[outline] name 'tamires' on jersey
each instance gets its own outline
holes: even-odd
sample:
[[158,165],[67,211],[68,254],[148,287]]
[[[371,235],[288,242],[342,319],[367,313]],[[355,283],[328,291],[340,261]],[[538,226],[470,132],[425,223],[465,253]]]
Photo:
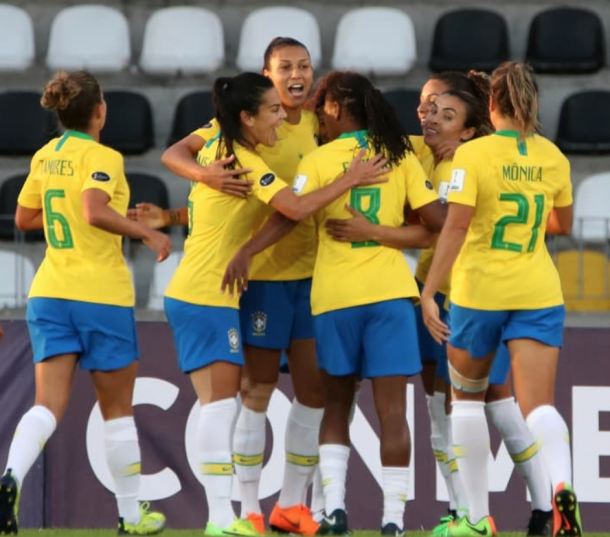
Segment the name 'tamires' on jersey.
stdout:
[[[234,148],[237,166],[254,170],[242,177],[253,181],[251,194],[245,199],[225,194],[210,188],[202,183],[193,183],[188,201],[189,223],[189,235],[185,242],[184,256],[166,290],[166,296],[187,302],[200,305],[238,308],[239,297],[231,297],[220,292],[222,278],[229,262],[238,250],[252,235],[253,223],[276,193],[288,186],[272,172],[259,155],[235,143]],[[198,160],[202,165],[207,166],[216,160],[219,138],[217,137],[206,144],[199,153]]]
[[[315,261],[317,242],[313,220],[307,219],[298,224],[287,236],[254,257],[250,273],[250,280],[277,281],[297,280],[311,277]],[[273,147],[258,145],[255,149],[268,167],[282,180],[289,183],[293,181],[298,165],[304,156],[317,148],[318,123],[316,115],[309,111],[302,111],[300,122],[294,125],[284,121],[277,130],[277,141]],[[211,139],[219,133],[219,125],[215,119],[202,128],[194,131],[194,134],[206,140]],[[265,207],[253,224],[254,234],[262,227],[274,210],[270,207]]]
[[124,174],[123,157],[116,151],[100,144],[91,137],[78,131],[67,131],[62,137],[53,139],[38,151],[32,158],[30,172],[18,198],[19,205],[32,209],[42,209],[45,235],[47,246],[45,257],[35,276],[29,296],[64,299],[121,306],[134,306],[134,294],[132,280],[123,256],[121,236],[104,231],[87,223],[83,215],[82,193],[89,189],[100,189],[110,197],[109,207],[122,215],[126,214],[130,196],[128,184]]
[[[350,214],[344,206],[348,203],[375,223],[399,228],[404,222],[404,206],[408,204],[415,209],[437,200],[437,195],[414,154],[408,152],[399,165],[387,169],[388,182],[353,189],[317,213],[315,219],[318,227],[319,247],[314,272],[312,291],[312,310],[315,315],[329,311],[399,298],[419,296],[418,289],[408,264],[399,250],[382,246],[374,242],[360,243],[347,243],[334,241],[325,230],[324,223],[329,218],[351,218]],[[299,194],[309,193],[327,185],[343,174],[362,147],[369,147],[366,130],[344,135],[304,157],[292,189]],[[370,148],[365,158],[372,158],[375,154]]]
[[566,207],[572,204],[572,192],[569,161],[552,142],[539,135],[528,136],[523,142],[519,142],[517,131],[502,131],[467,143],[457,149],[453,162],[453,174],[448,199],[450,203],[457,203],[474,207],[474,214],[464,244],[453,268],[451,286],[451,301],[460,306],[486,310],[535,309],[551,307],[563,304],[559,275],[549,254],[544,240],[549,214],[553,207]]

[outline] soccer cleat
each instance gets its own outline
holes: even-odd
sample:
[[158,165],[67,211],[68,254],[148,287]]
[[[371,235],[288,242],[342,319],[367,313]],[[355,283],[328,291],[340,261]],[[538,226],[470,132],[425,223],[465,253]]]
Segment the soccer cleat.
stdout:
[[380,532],[382,536],[403,537],[406,535],[404,529],[400,529],[395,523],[388,523],[381,528]]
[[566,483],[560,483],[555,490],[553,497],[553,536],[578,536],[582,535],[582,526],[579,507],[575,493],[570,485]]
[[490,516],[485,517],[476,524],[472,524],[469,520],[467,516],[464,516],[450,523],[447,527],[447,532],[445,535],[448,537],[495,537],[497,532],[493,518]]
[[164,515],[160,512],[150,511],[150,502],[142,502],[140,505],[140,521],[136,524],[131,524],[124,521],[122,517],[119,518],[118,529],[118,535],[150,535],[157,534],[163,531],[166,520]]
[[348,528],[347,515],[346,511],[342,509],[335,509],[330,516],[324,515],[317,532],[316,535],[348,535],[351,533]]
[[450,510],[448,515],[441,517],[439,523],[432,530],[430,535],[434,537],[438,536],[439,537],[444,537],[447,533],[447,529],[450,523],[457,519],[457,516],[453,513],[455,512]]
[[17,514],[20,494],[16,481],[12,475],[11,469],[8,469],[4,475],[0,479],[0,535],[5,535],[18,534],[18,518]]
[[269,526],[275,531],[281,533],[288,533],[297,535],[314,536],[320,526],[313,518],[310,509],[304,505],[300,504],[287,508],[282,508],[276,503],[269,519]]
[[237,518],[226,528],[222,529],[210,522],[208,522],[204,531],[205,535],[216,537],[231,535],[246,537],[254,537],[260,535],[253,526],[250,520],[238,518]]
[[532,511],[527,528],[527,537],[551,537],[552,533],[552,529],[553,511],[544,511],[536,509]]
[[249,513],[246,518],[259,535],[265,535],[267,532],[265,525],[264,515],[256,513]]

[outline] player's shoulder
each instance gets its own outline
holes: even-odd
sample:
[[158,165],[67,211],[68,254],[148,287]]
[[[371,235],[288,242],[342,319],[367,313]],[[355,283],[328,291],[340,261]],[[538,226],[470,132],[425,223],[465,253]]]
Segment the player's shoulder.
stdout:
[[214,118],[209,121],[201,126],[191,133],[191,135],[195,135],[207,141],[208,141],[215,137],[220,131],[220,126],[216,118]]
[[567,157],[566,157],[555,143],[549,139],[543,136],[535,133],[532,137],[533,141],[539,149],[539,150],[544,152],[548,156],[552,158],[556,158],[563,161],[568,161]]

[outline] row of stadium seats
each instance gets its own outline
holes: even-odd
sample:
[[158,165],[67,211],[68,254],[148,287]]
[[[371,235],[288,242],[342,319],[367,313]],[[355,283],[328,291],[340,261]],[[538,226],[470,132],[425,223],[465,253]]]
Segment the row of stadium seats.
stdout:
[[[568,311],[610,311],[610,263],[607,254],[591,250],[580,249],[561,251],[554,256],[561,280],[564,297]],[[3,276],[0,280],[0,308],[6,307],[11,308],[24,306],[35,271],[34,263],[27,257],[20,253],[0,250],[0,264],[3,268]],[[163,296],[166,288],[183,255],[183,251],[174,251],[163,263],[155,264],[145,304],[148,310],[163,311]],[[416,251],[405,251],[405,257],[413,271],[416,265],[418,255]],[[138,277],[132,263],[127,261],[135,281]]]
[[[565,99],[561,107],[556,143],[567,154],[610,154],[610,91],[579,91]],[[49,140],[58,134],[55,115],[42,109],[39,103],[41,94],[31,91],[9,91],[0,94],[0,156],[31,155]],[[109,112],[106,125],[101,134],[101,142],[127,155],[142,154],[154,147],[154,127],[152,107],[145,95],[131,91],[110,90],[105,92]],[[166,145],[171,145],[208,121],[214,115],[210,92],[198,91],[183,96],[176,105],[171,130]],[[408,133],[417,134],[421,131],[416,109],[419,103],[419,90],[397,89],[384,92]]]
[[[219,16],[211,10],[194,6],[178,6],[158,9],[147,21],[138,65],[146,74],[167,76],[211,74],[226,64],[224,30]],[[96,73],[122,71],[133,64],[129,23],[122,12],[112,7],[93,4],[66,7],[59,11],[52,22],[45,63],[51,70],[88,68]],[[400,9],[387,7],[364,7],[348,10],[338,23],[330,66],[336,69],[355,69],[380,76],[399,76],[408,73],[418,60],[414,25],[408,14]],[[603,25],[598,15],[592,11],[571,6],[545,9],[532,19],[529,30],[526,59],[540,73],[593,73],[605,66],[606,49]],[[496,11],[469,8],[449,11],[437,19],[432,38],[432,51],[428,66],[432,71],[477,69],[488,71],[511,57],[508,25],[504,17]],[[323,64],[319,23],[310,12],[296,7],[268,7],[252,10],[242,25],[236,62],[237,69],[259,71],[264,50],[271,39],[279,35],[293,36],[308,45],[315,68]],[[34,29],[29,13],[16,6],[0,4],[0,71],[24,71],[35,63]]]
[[[574,216],[573,237],[580,243],[590,243],[610,244],[610,175],[610,171],[590,176],[582,180],[575,189],[574,200]],[[153,175],[141,173],[127,172],[126,176],[131,189],[130,207],[134,207],[138,202],[150,202],[165,208],[169,208],[169,195],[165,183],[159,178]],[[0,240],[13,240],[18,234],[14,225],[14,216],[16,208],[18,195],[26,178],[26,174],[18,174],[4,180],[0,186]],[[32,231],[25,234],[26,240],[43,240],[42,231]]]

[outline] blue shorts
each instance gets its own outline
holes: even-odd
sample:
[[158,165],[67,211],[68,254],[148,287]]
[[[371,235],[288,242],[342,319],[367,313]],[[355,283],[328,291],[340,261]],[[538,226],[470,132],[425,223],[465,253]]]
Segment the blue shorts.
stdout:
[[411,299],[397,299],[331,311],[314,317],[316,336],[316,348],[319,367],[334,376],[357,375],[363,378],[383,377],[397,375],[417,375],[422,369],[420,357],[414,307]]
[[203,306],[165,297],[164,302],[165,313],[171,327],[178,355],[179,367],[185,374],[219,361],[232,363],[242,366],[244,362],[240,331],[238,310],[233,308],[225,307]]
[[310,339],[314,337],[314,328],[310,300],[312,279],[291,281],[250,281],[248,285],[248,291],[242,295],[240,303],[240,321],[245,344],[261,348],[283,350],[288,348],[292,339]]
[[563,342],[563,330],[565,318],[565,309],[563,305],[548,308],[528,310],[503,310],[495,311],[481,310],[461,307],[451,303],[450,308],[450,317],[451,333],[449,341],[452,346],[468,351],[473,358],[482,358],[498,348],[502,342],[506,342],[515,339],[532,339],[552,347],[561,347]]
[[26,319],[33,350],[34,362],[38,363],[55,356],[63,354],[78,353],[81,368],[88,370],[112,371],[126,367],[138,359],[139,354],[135,320],[133,308],[71,300],[35,297],[28,300]]
[[489,379],[489,384],[502,385],[506,384],[511,365],[511,360],[508,348],[505,342],[502,342],[498,348],[492,364]]
[[[415,308],[419,343],[422,362],[436,363],[436,377],[442,378],[449,382],[446,345],[439,345],[432,337],[423,320],[421,306],[419,303]],[[434,298],[436,303],[439,308],[440,318],[442,322],[447,322],[448,313],[445,307],[446,295],[437,292]],[[423,285],[418,281],[416,281],[421,292]]]

